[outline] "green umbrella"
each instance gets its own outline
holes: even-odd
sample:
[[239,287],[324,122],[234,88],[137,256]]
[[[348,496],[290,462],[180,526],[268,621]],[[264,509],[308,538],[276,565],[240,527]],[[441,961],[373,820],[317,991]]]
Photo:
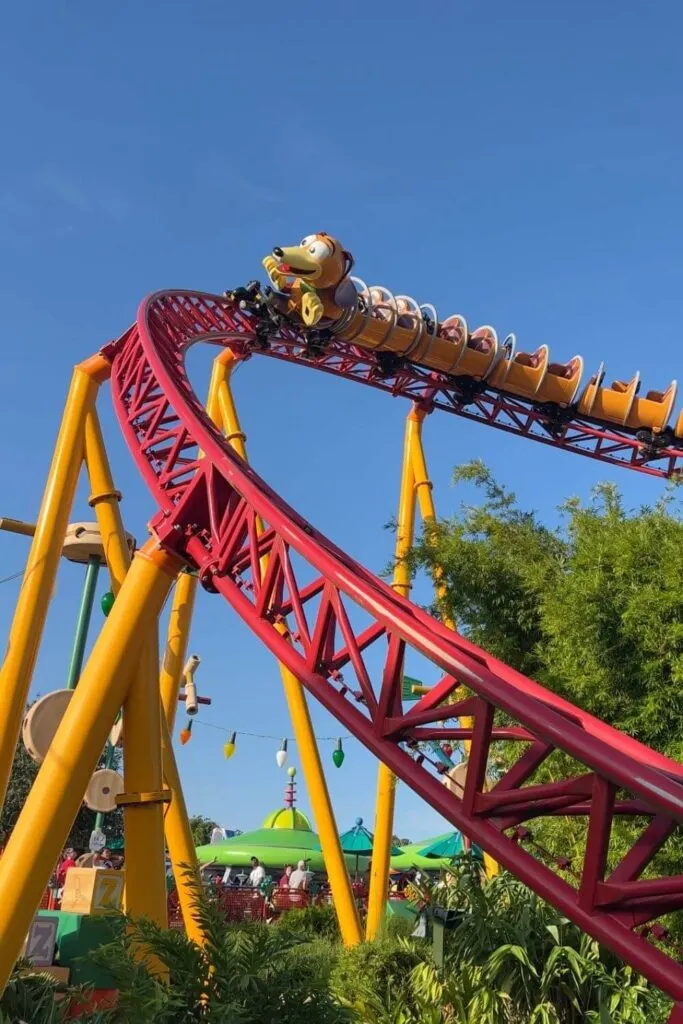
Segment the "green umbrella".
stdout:
[[442,858],[447,859],[452,859],[462,854],[464,849],[462,836],[459,832],[455,831],[447,835],[440,837],[419,851],[421,857],[438,859]]
[[[340,840],[342,851],[346,854],[354,854],[356,858],[356,873],[358,873],[358,858],[362,856],[371,856],[373,851],[373,835],[363,824],[363,819],[359,817],[356,819],[354,827],[348,830],[340,835]],[[401,849],[392,844],[390,857],[400,853]]]

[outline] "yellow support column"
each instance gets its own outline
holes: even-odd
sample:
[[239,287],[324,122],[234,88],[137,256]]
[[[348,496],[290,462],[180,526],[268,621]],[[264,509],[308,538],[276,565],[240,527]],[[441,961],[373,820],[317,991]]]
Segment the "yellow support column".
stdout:
[[96,356],[75,367],[69,391],[19,596],[9,636],[5,660],[0,671],[0,807],[3,804],[37,654],[53,589],[83,455],[85,418],[88,410],[92,408],[100,383],[109,376],[109,365],[103,357]]
[[[162,703],[170,734],[172,735],[176,717],[179,691],[181,685],[197,588],[197,577],[185,572],[181,572],[176,583],[169,619],[165,649],[161,667],[159,681]],[[206,405],[207,413],[214,422],[218,421],[217,391],[220,375],[214,362]]]
[[[420,429],[413,435],[412,446],[412,463],[417,499],[423,524],[429,524],[436,522],[436,515],[432,492],[432,483],[428,473]],[[489,855],[484,853],[484,863],[486,872],[489,878],[499,873],[500,867]],[[445,587],[442,582],[440,569],[434,571],[434,587],[438,599],[442,600],[445,594]],[[463,728],[472,728],[474,724],[474,718],[463,716],[461,720]],[[444,614],[442,621],[449,628],[455,630],[456,626],[453,620]],[[465,754],[469,756],[470,741],[464,741]],[[423,420],[425,414],[417,409],[415,414]]]
[[164,826],[186,932],[189,938],[199,945],[204,945],[205,937],[195,912],[195,897],[196,887],[200,884],[196,853],[170,733],[166,719],[162,713],[161,722],[163,768],[166,785],[171,794],[171,800],[166,806]]
[[197,578],[189,573],[181,572],[178,577],[173,596],[167,631],[166,645],[162,662],[159,681],[163,711],[168,725],[168,730],[172,734],[175,722],[178,702],[178,697],[187,650],[189,634],[197,587]]
[[0,861],[0,889],[3,911],[0,917],[0,992],[4,989],[54,866],[61,852],[116,715],[123,702],[130,679],[139,664],[144,639],[155,624],[179,566],[176,558],[159,549],[155,541],[151,539],[136,555],[116,601],[95,644],[70,703],[57,731]]
[[[396,778],[387,766],[380,762],[378,773],[374,835],[366,932],[366,940],[373,940],[381,930],[386,910],[394,817]],[[420,431],[422,416],[414,409],[409,413],[406,422],[395,549],[395,562],[392,586],[400,595],[408,597],[410,590],[410,574],[406,559],[413,542],[415,518],[415,508],[414,477],[412,463],[412,450],[414,434]]]
[[[347,946],[358,944],[362,939],[360,924],[319,753],[303,688],[296,677],[280,662],[279,666],[304,776],[319,837],[343,942]],[[235,360],[231,352],[227,350],[215,360],[214,369],[220,418],[228,440],[240,457],[247,461],[246,438],[241,428],[229,381]],[[287,632],[286,627],[282,625],[277,627],[283,634]],[[267,558],[262,559],[262,572],[267,565]]]
[[114,595],[118,594],[130,566],[131,554],[126,542],[123,522],[119,505],[122,495],[115,488],[97,411],[93,406],[86,415],[84,453],[86,468],[91,490],[89,505],[94,509]]
[[[147,649],[138,667],[135,688],[124,708],[124,773],[127,765],[126,790],[154,790],[159,756],[171,797],[164,820],[162,808],[156,811],[131,803],[124,811],[127,866],[126,909],[137,916],[145,914],[163,922],[166,918],[166,896],[163,833],[164,826],[182,906],[188,905],[191,893],[186,876],[177,865],[184,864],[196,869],[197,863],[193,846],[176,848],[176,837],[189,827],[185,805],[172,747],[163,745],[157,749],[150,738],[156,735],[163,739],[159,702],[158,655],[155,642],[151,651]],[[90,503],[95,509],[111,576],[113,593],[117,594],[129,568],[130,557],[119,507],[120,495],[115,489],[97,414],[93,411],[86,420],[85,455],[92,492]],[[179,680],[195,590],[187,587],[186,581],[197,582],[189,574],[180,572],[177,580],[167,642],[165,666],[174,674],[173,655],[180,659]],[[152,744],[151,762],[133,754],[131,767],[129,724],[132,729],[135,746],[147,727],[152,730],[142,749]],[[162,668],[161,683],[174,713],[177,702],[177,685],[168,682]],[[133,866],[140,856],[139,852],[130,854],[131,828],[133,849],[144,845],[140,871]],[[184,913],[186,927],[199,942],[196,925]],[[135,701],[140,701],[143,719],[148,721],[144,728],[135,711]],[[143,889],[149,889],[154,913],[144,906],[149,896],[140,894]],[[151,776],[148,783],[136,781],[140,771]],[[152,832],[147,831],[149,823],[142,823],[145,816],[152,821]],[[151,888],[146,881],[151,871],[155,880]],[[154,847],[153,864],[147,853]],[[156,789],[161,791],[163,783],[160,778]],[[151,718],[160,723],[153,729]],[[149,692],[150,682],[154,688],[154,695]],[[168,822],[174,824],[169,833]]]
[[126,861],[126,912],[137,918],[145,916],[163,927],[167,927],[167,896],[166,892],[161,733],[161,706],[158,679],[159,675],[157,625],[156,620],[149,628],[139,668],[134,677],[123,706],[124,787],[126,801],[123,806]]

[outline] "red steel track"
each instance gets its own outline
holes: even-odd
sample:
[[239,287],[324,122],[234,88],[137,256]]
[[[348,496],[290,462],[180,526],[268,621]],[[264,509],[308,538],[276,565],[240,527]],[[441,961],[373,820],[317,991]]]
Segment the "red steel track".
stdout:
[[[187,379],[184,364],[186,349],[198,341],[228,346],[243,357],[255,350],[254,322],[226,299],[192,292],[155,293],[141,304],[135,325],[103,351],[112,361],[111,381],[116,412],[128,445],[160,508],[151,525],[162,545],[178,553],[198,571],[204,588],[222,594],[257,636],[342,725],[428,803],[530,887],[672,996],[683,1014],[683,966],[648,938],[648,922],[683,907],[683,876],[656,876],[652,860],[683,819],[683,767],[578,709],[487,654],[400,596],[312,527],[237,456],[210,421]],[[270,336],[265,354],[298,362],[605,461],[664,476],[678,471],[683,451],[662,450],[651,464],[633,437],[573,420],[558,437],[549,432],[549,418],[516,400],[484,393],[462,409],[463,390],[442,376],[412,366],[381,377],[373,354],[335,340],[324,353],[312,356],[297,333],[281,331]],[[575,885],[531,854],[519,842],[521,822],[549,815],[575,815],[587,820],[587,852]],[[443,787],[439,770],[418,744],[433,739],[471,739],[469,769],[462,799]],[[436,684],[427,695],[404,710],[401,698],[402,664],[411,651],[435,665]],[[639,816],[644,822],[642,836],[608,874],[606,868],[611,826],[615,815]],[[533,774],[556,749],[576,761],[576,777],[556,783],[534,783]],[[503,743],[515,743],[516,760],[491,790],[484,791],[488,757]],[[463,682],[473,695],[453,706],[441,704]],[[473,729],[443,727],[449,718],[473,716]],[[266,552],[271,557],[263,574],[260,559]],[[276,627],[286,621],[290,632],[284,636]]]

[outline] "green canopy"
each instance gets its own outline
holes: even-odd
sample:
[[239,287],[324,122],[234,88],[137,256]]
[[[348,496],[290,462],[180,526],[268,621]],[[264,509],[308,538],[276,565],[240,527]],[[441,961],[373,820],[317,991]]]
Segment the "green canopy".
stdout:
[[452,833],[445,833],[438,836],[424,839],[424,840],[401,847],[399,853],[391,857],[391,868],[395,871],[407,871],[414,870],[433,871],[449,866],[452,861],[448,858],[426,858],[420,853],[426,846],[448,837]]
[[[283,869],[287,864],[294,865],[300,860],[306,861],[308,869],[317,872],[325,872],[325,866],[317,835],[313,832],[300,829],[278,828],[262,828],[213,844],[208,844],[197,848],[197,856],[200,864],[224,867],[241,867],[248,868],[252,857],[257,857],[267,869]],[[356,866],[356,858],[348,855],[345,859],[349,870]]]
[[450,860],[462,854],[464,848],[463,843],[462,836],[459,832],[455,831],[445,836],[434,840],[419,851],[420,855],[425,858],[434,859],[446,859]]
[[[341,846],[344,853],[351,853],[361,856],[370,856],[373,851],[373,836],[363,824],[363,819],[359,817],[356,819],[354,827],[340,835]],[[401,848],[392,845],[391,850],[391,856],[401,853]]]

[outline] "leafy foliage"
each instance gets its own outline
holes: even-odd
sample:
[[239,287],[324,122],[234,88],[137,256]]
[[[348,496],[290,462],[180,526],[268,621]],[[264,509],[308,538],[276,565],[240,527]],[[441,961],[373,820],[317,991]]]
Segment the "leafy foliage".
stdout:
[[[12,831],[39,770],[39,766],[33,761],[20,740],[15,753],[4,807],[0,811],[0,836],[7,838]],[[96,813],[83,805],[79,811],[66,844],[82,851],[88,848],[90,835],[94,828]],[[123,815],[121,809],[117,809],[107,814],[104,820],[104,831],[109,842],[123,837]],[[104,756],[99,763],[100,768],[105,766]]]
[[[439,572],[444,593],[436,612],[457,622],[459,629],[486,650],[619,729],[678,760],[683,760],[683,524],[679,516],[675,491],[669,490],[654,506],[628,511],[614,485],[599,485],[586,505],[572,498],[563,505],[561,526],[552,530],[541,523],[534,512],[520,508],[514,496],[498,484],[483,463],[473,462],[455,469],[455,485],[473,485],[482,496],[479,504],[462,503],[456,516],[426,530],[411,555],[413,568]],[[533,823],[534,835],[548,850],[580,860],[585,846],[585,822],[560,817]],[[612,863],[641,830],[644,823],[624,818],[615,823],[610,854]],[[576,773],[577,765],[557,751],[530,781],[557,780]],[[678,872],[683,849],[681,834],[671,837],[657,862],[661,870]],[[503,761],[517,753],[509,744],[495,751]]]
[[340,935],[336,914],[333,907],[329,906],[312,906],[289,910],[282,915],[278,927],[298,936],[303,940],[312,940],[323,938],[333,941],[339,941]]
[[412,840],[408,838],[401,838],[393,834],[392,839],[392,843],[398,847],[407,846],[412,844]]
[[410,943],[404,940],[393,941],[383,938],[370,943],[364,943],[343,951],[332,973],[332,989],[342,1005],[352,1010],[360,1021],[376,1024],[409,1024],[420,1019],[417,1015],[420,1008],[410,984],[411,971],[422,963],[422,957]]
[[[316,971],[312,970],[313,959],[295,953],[302,940],[282,929],[264,926],[235,929],[227,925],[216,908],[202,890],[196,889],[197,914],[206,936],[206,945],[201,949],[179,931],[167,931],[148,921],[131,922],[129,929],[116,940],[92,954],[93,961],[103,966],[116,978],[121,994],[119,1004],[109,1017],[109,1024],[178,1024],[185,1021],[200,1021],[210,1024],[258,1024],[275,1019],[281,1024],[344,1024],[350,1017],[333,999],[322,977],[319,956]],[[168,974],[168,984],[155,969],[155,964]],[[143,948],[148,958],[144,964],[136,957]]]
[[217,823],[201,815],[191,816],[189,822],[192,835],[195,846],[201,846],[209,844],[213,829],[217,827]]
[[409,988],[420,1011],[416,1019],[429,1024],[573,1024],[591,1020],[599,1024],[664,1024],[671,1006],[667,999],[520,883],[504,872],[482,885],[480,869],[475,861],[464,857],[457,869],[448,872],[445,881],[422,893],[427,902],[462,910],[461,922],[447,934],[447,959],[442,974],[428,961],[418,964],[410,973]]
[[455,469],[455,483],[471,482],[484,494],[481,505],[462,504],[458,516],[438,522],[422,536],[412,555],[413,565],[440,571],[445,593],[438,612],[447,613],[472,640],[514,667],[539,680],[610,723],[680,760],[683,753],[683,523],[675,514],[677,502],[670,491],[654,506],[628,513],[615,486],[599,485],[587,506],[572,498],[562,508],[564,527],[552,531],[538,521],[535,513],[520,509],[513,495],[500,486],[482,463],[476,462]]
[[[165,931],[145,920],[113,931],[113,941],[89,956],[115,976],[120,993],[119,1006],[80,1017],[82,1024],[260,1024],[269,1020],[281,1024],[581,1024],[664,1024],[670,1005],[666,999],[506,873],[484,883],[476,859],[464,858],[457,869],[424,892],[425,901],[459,908],[463,914],[459,925],[447,934],[446,965],[441,973],[431,961],[426,941],[387,937],[349,949],[322,937],[306,942],[285,928],[258,924],[230,926],[202,890],[196,890],[197,911],[208,939],[203,951],[178,931]],[[39,976],[14,977],[0,1004],[0,1024],[29,1021],[33,1024],[63,1024],[68,1004],[55,1002],[56,984]]]

